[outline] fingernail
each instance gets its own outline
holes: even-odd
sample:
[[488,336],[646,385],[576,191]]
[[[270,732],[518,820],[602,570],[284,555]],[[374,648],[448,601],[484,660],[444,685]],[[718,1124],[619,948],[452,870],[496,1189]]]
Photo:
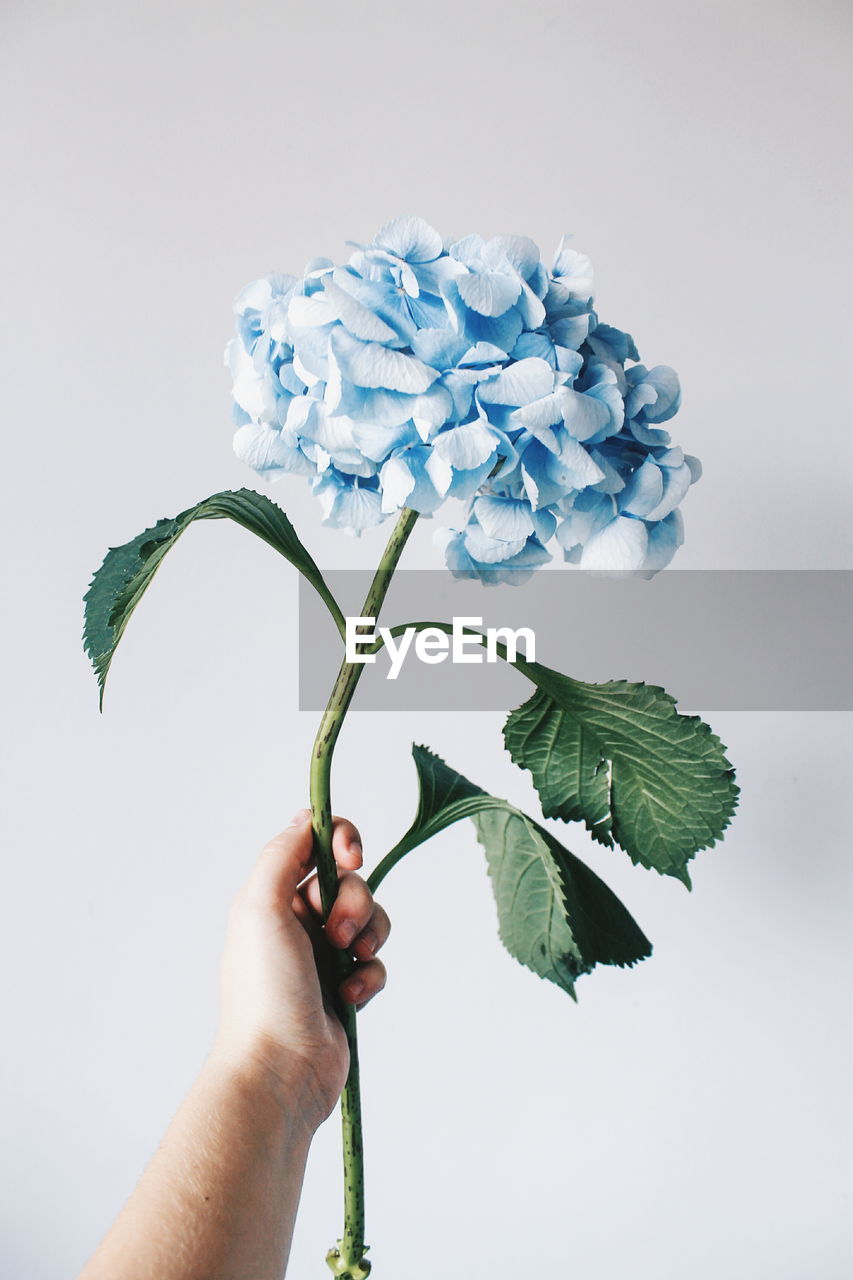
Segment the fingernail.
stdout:
[[310,810],[306,808],[302,808],[296,812],[288,825],[292,827],[302,826],[310,817]]
[[337,930],[338,937],[342,946],[347,946],[352,940],[356,934],[357,928],[355,921],[348,919],[341,922]]
[[361,855],[363,851],[361,841],[356,837],[350,837],[347,844],[348,852],[355,855]]
[[354,979],[347,982],[346,986],[347,998],[350,1002],[355,1003],[363,994],[365,989],[365,985],[363,981],[359,979]]
[[377,936],[372,929],[367,929],[362,935],[360,939],[359,945],[364,947],[371,953],[375,952],[378,942]]

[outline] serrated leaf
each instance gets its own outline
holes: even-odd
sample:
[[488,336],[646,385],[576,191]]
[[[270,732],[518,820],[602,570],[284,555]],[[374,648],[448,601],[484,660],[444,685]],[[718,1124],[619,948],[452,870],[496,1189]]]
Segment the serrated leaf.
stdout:
[[651,954],[651,945],[621,902],[604,883],[549,832],[506,801],[488,794],[423,746],[412,747],[418,773],[420,796],[416,818],[408,832],[367,880],[374,890],[397,861],[431,836],[464,816],[472,818],[486,855],[498,910],[500,936],[510,953],[523,964],[573,995],[575,980],[598,964],[631,965]]
[[504,726],[505,743],[514,762],[529,769],[533,775],[546,817],[558,817],[565,821],[583,821],[595,839],[612,847],[610,799],[610,766],[597,741],[583,729],[583,725],[560,709],[545,694],[537,693],[526,703],[511,714]]
[[468,817],[491,807],[502,807],[505,803],[490,795],[451,768],[427,747],[413,744],[412,752],[418,774],[419,798],[417,813],[409,829],[368,880],[371,889],[376,888],[390,868],[407,853],[461,818]]
[[651,945],[621,902],[597,876],[550,833],[519,811],[507,805],[503,813],[494,811],[478,814],[473,820],[486,855],[498,911],[500,936],[512,956],[542,977],[556,983],[574,997],[574,982],[598,963],[623,966],[633,964],[651,954]]
[[135,607],[150,584],[161,562],[190,524],[197,520],[229,518],[265,541],[298,569],[320,594],[342,634],[344,626],[343,616],[313,559],[304,547],[284,512],[268,498],[251,490],[243,489],[215,494],[175,517],[163,519],[124,545],[110,549],[102,565],[95,574],[85,598],[84,647],[93,664],[98,680],[102,705],[106,678],[115,650]]
[[[729,824],[737,803],[738,789],[722,744],[711,728],[697,717],[678,714],[673,697],[657,686],[617,681],[597,685],[580,682],[535,663],[524,663],[523,670],[539,687],[531,699],[508,717],[504,730],[506,744],[514,761],[531,771],[547,816],[581,817],[600,839],[611,834],[634,862],[678,878],[690,887],[687,863],[700,850],[713,845]],[[607,777],[607,814],[602,816],[601,778]],[[610,767],[604,774],[602,760]]]
[[475,815],[474,824],[485,853],[497,907],[500,939],[513,957],[543,978],[553,982],[574,997],[574,982],[594,966],[583,957],[567,917],[565,897],[558,867],[548,844],[541,839],[531,821],[519,812],[507,808],[500,812],[489,812]]

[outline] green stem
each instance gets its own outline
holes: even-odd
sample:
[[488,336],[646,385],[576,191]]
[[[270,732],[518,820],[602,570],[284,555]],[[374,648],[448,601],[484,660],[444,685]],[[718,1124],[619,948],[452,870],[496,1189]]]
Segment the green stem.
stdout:
[[[354,1007],[339,1000],[338,1010],[347,1038],[350,1056],[349,1072],[341,1100],[343,1135],[344,1179],[344,1231],[336,1249],[329,1250],[327,1261],[334,1274],[345,1280],[361,1280],[369,1274],[371,1264],[365,1259],[364,1228],[364,1173],[356,1015]],[[310,793],[316,862],[324,920],[328,915],[337,894],[338,882],[337,869],[332,848],[332,817],[330,783],[332,757],[339,733],[365,664],[348,663],[344,658],[319,726],[312,753],[310,772]],[[418,517],[418,512],[403,508],[381,559],[362,608],[361,616],[377,618],[404,547]],[[353,960],[344,952],[336,952],[337,978],[342,979],[350,970]]]

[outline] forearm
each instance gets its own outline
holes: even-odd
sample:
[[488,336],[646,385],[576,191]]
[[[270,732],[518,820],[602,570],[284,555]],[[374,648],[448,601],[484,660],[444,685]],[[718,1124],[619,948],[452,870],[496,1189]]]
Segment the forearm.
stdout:
[[289,1087],[259,1064],[235,1064],[214,1053],[183,1103],[158,1150],[107,1237],[78,1280],[249,1280],[281,1280],[287,1261],[311,1133],[303,1118],[304,1101],[296,1084],[291,1097]]

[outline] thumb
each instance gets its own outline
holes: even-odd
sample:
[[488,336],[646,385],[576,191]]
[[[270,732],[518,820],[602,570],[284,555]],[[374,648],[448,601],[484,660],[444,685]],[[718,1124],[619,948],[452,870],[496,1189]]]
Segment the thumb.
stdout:
[[288,827],[265,845],[250,876],[247,886],[248,896],[261,904],[278,909],[289,907],[300,883],[311,869],[313,862],[313,843],[310,810],[302,809],[294,817]]

